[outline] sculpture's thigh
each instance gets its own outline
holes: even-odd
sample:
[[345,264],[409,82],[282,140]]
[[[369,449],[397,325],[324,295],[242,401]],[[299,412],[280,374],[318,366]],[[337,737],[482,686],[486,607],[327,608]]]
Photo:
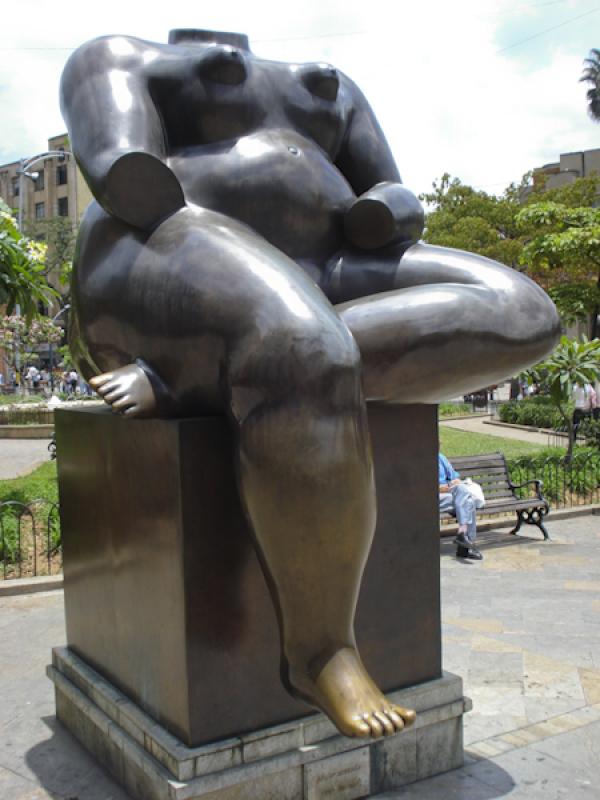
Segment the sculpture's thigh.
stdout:
[[[231,374],[257,391],[263,383],[289,387],[291,379],[301,383],[321,359],[357,359],[355,342],[323,294],[296,264],[248,228],[218,214],[188,207],[168,219],[144,240],[105,215],[97,220],[98,231],[87,237],[77,269],[76,303],[81,334],[99,370],[105,371],[143,357],[172,391],[178,411],[225,409],[231,404]],[[100,233],[103,242],[112,241],[112,247],[100,246]]]
[[555,307],[542,289],[522,274],[488,259],[461,251],[420,244],[408,248],[397,267],[393,290],[347,302],[335,307],[359,344],[363,365],[363,380],[367,399],[400,403],[435,403],[502,380],[544,357],[553,347],[560,333],[560,322]]

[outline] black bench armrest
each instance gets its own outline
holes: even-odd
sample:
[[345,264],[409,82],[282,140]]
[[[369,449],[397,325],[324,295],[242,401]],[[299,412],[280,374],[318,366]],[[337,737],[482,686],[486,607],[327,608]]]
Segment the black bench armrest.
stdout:
[[547,500],[543,497],[542,493],[543,481],[539,479],[531,479],[521,484],[515,485],[509,481],[509,485],[512,491],[518,489],[523,488],[533,483],[535,486],[537,498],[543,503],[546,509],[546,513],[548,513],[550,509],[550,506]]
[[511,490],[523,488],[531,484],[535,484],[536,488],[536,492],[539,499],[544,499],[542,493],[543,481],[539,479],[532,479],[520,484],[516,485],[509,481],[509,486]]

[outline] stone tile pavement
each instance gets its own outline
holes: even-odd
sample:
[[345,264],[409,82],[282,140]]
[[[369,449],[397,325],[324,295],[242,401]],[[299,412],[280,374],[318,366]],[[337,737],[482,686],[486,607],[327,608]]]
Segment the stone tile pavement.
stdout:
[[[421,800],[537,800],[598,800],[600,796],[600,517],[590,516],[548,522],[551,541],[544,544],[534,531],[526,530],[527,536],[511,537],[504,530],[481,533],[480,542],[485,558],[481,563],[457,562],[451,541],[441,541],[445,668],[464,676],[466,694],[473,699],[474,709],[465,718],[466,767],[379,797]],[[0,800],[127,800],[127,796],[102,772],[54,718],[52,686],[43,674],[52,646],[64,643],[62,592],[0,598]]]

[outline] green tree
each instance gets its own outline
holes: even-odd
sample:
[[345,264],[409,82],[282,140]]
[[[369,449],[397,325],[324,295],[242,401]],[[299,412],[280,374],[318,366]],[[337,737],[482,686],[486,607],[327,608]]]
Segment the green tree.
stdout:
[[592,317],[591,335],[594,339],[598,334],[598,316],[600,309],[600,209],[582,206],[570,207],[563,202],[545,200],[531,203],[517,214],[517,223],[524,236],[524,244],[520,257],[520,263],[527,266],[527,272],[548,290],[566,322]]
[[28,222],[25,231],[29,237],[38,240],[43,240],[47,244],[45,261],[46,269],[46,276],[50,284],[60,292],[62,306],[69,302],[70,283],[77,231],[68,217],[57,217],[40,220],[32,220]]
[[26,354],[38,345],[51,343],[55,345],[60,343],[63,337],[63,331],[61,327],[47,317],[39,316],[28,321],[25,317],[14,315],[0,316],[0,347],[4,352],[4,356],[8,365],[15,367],[18,355],[22,364],[27,359]]
[[598,210],[593,207],[597,201],[600,179],[597,175],[577,179],[568,185],[546,190],[545,175],[536,174],[532,185],[527,174],[519,184],[511,184],[499,197],[476,190],[445,174],[440,181],[433,183],[433,192],[420,196],[431,208],[427,215],[424,239],[430,243],[467,250],[491,258],[528,274],[549,292],[566,322],[597,317],[600,305],[599,268],[597,262]]
[[546,360],[538,364],[527,373],[529,381],[539,383],[548,394],[564,420],[568,433],[568,445],[567,458],[571,458],[575,441],[573,422],[569,406],[576,383],[582,386],[586,383],[594,384],[600,377],[600,340],[596,339],[591,341],[584,337],[581,342],[563,336],[558,346]]
[[516,215],[520,207],[520,196],[525,185],[525,180],[519,185],[512,184],[500,197],[478,191],[445,173],[440,180],[434,182],[432,192],[423,194],[420,199],[433,208],[427,215],[424,238],[428,243],[461,249],[480,254],[515,268],[519,266],[522,247],[521,236],[516,224]]
[[588,112],[591,118],[596,122],[600,121],[600,49],[592,48],[589,53],[588,56],[584,61],[584,69],[580,81],[590,84],[587,93]]
[[29,239],[20,233],[14,216],[6,204],[0,200],[0,305],[6,306],[6,312],[10,315],[18,304],[26,318],[30,319],[37,314],[39,304],[49,305],[56,293],[48,283],[46,275],[46,245]]

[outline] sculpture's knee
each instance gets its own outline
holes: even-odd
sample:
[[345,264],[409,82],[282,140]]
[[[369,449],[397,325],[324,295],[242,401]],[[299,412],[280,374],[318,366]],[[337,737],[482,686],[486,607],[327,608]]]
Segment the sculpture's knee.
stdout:
[[360,366],[360,354],[355,340],[342,322],[334,318],[303,329],[294,326],[276,331],[258,341],[254,335],[241,342],[231,360],[228,379],[232,413],[240,424],[253,412],[263,413],[264,409],[294,408],[296,414],[328,415],[346,412],[356,413],[362,406]]

